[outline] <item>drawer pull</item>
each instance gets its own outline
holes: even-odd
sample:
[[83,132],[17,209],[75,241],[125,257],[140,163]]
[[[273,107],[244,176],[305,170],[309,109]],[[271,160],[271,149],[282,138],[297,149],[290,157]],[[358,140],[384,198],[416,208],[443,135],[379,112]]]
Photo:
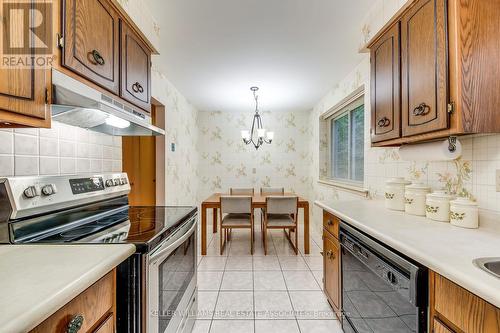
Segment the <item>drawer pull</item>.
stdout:
[[135,82],[132,86],[133,91],[137,93],[143,93],[144,91],[143,87],[142,86],[139,82]]
[[94,64],[103,65],[105,64],[105,60],[104,59],[98,51],[94,49],[94,50],[91,51],[91,54],[93,58],[94,62]]
[[81,314],[78,314],[74,316],[68,324],[66,331],[66,333],[77,333],[81,328],[83,324],[84,318]]
[[414,108],[413,113],[414,116],[423,116],[429,113],[431,107],[424,103],[420,103],[417,107]]
[[326,254],[328,259],[332,260],[335,259],[336,256],[335,255],[333,251],[331,250],[329,250]]
[[332,226],[333,225],[333,221],[332,220],[328,220],[327,223],[327,225]]
[[378,126],[381,127],[386,127],[390,125],[390,120],[386,117],[384,117],[380,119],[377,123]]

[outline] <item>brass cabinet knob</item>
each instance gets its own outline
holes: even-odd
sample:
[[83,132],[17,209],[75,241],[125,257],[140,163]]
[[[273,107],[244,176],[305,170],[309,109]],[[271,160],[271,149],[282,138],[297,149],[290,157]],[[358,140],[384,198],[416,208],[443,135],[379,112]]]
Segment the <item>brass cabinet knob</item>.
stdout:
[[84,319],[83,315],[79,314],[78,314],[74,316],[68,324],[66,331],[66,333],[77,333],[81,328],[83,324]]
[[328,220],[327,223],[327,225],[332,226],[333,225],[333,221],[332,220]]
[[335,255],[333,251],[331,250],[329,250],[326,254],[328,259],[332,260],[335,259]]

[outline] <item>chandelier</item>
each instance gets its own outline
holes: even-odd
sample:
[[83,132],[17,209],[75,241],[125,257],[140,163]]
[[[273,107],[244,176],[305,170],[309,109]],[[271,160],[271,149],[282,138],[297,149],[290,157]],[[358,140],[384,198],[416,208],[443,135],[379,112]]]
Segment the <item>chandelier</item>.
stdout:
[[257,87],[251,87],[250,89],[253,93],[255,101],[255,113],[253,119],[252,126],[250,131],[246,130],[241,130],[241,135],[244,143],[248,145],[248,144],[252,143],[256,150],[264,143],[270,144],[272,141],[274,136],[274,132],[266,132],[266,129],[263,128],[261,117],[259,113],[258,104],[258,97],[256,93],[259,88]]

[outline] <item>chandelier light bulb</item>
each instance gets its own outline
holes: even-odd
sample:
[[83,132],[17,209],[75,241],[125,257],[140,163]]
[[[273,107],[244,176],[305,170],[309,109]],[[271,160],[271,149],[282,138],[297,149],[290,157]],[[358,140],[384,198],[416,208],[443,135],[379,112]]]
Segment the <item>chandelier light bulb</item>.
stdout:
[[246,140],[249,140],[250,138],[250,132],[247,130],[242,130],[241,133],[241,137]]
[[265,134],[266,130],[262,128],[258,129],[257,128],[257,133],[259,138],[264,138],[265,136]]
[[272,132],[267,132],[267,139],[270,141],[274,139],[274,132],[270,131]]

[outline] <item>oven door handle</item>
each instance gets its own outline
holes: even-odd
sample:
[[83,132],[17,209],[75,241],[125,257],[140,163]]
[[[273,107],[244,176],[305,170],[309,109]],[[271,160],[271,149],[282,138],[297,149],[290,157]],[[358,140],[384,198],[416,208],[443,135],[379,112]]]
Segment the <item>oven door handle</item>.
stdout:
[[193,224],[189,230],[183,235],[172,243],[167,245],[168,244],[166,244],[161,247],[155,252],[151,254],[149,259],[150,261],[154,261],[159,258],[163,256],[164,256],[165,253],[169,254],[171,252],[186,240],[195,232],[197,225],[197,223],[193,223]]

